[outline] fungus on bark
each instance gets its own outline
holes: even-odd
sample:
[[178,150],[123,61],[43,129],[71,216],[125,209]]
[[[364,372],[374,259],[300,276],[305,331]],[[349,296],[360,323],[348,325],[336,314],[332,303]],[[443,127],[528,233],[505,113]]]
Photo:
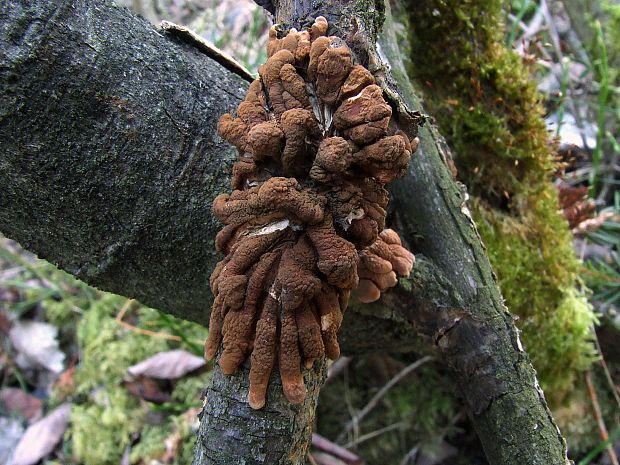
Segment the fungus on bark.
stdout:
[[361,302],[366,303],[378,300],[382,292],[397,284],[397,276],[407,276],[415,264],[415,258],[413,254],[403,247],[400,238],[396,232],[390,229],[384,229],[373,244],[359,252],[358,272],[359,284],[356,290],[356,296]]
[[218,132],[238,149],[240,160],[233,165],[232,194],[220,194],[214,201],[213,212],[225,225],[216,238],[216,249],[226,255],[211,275],[210,284],[215,297],[211,314],[209,339],[205,342],[205,357],[213,359],[222,345],[219,363],[224,373],[231,374],[250,356],[250,389],[248,398],[251,408],[263,407],[270,374],[278,361],[284,393],[293,404],[303,402],[306,393],[301,368],[324,356],[334,359],[341,353],[336,336],[352,290],[357,288],[360,301],[368,302],[378,299],[381,293],[396,284],[398,276],[408,276],[414,263],[413,255],[404,248],[395,232],[384,227],[389,196],[383,185],[403,174],[417,143],[400,130],[390,134],[389,126],[392,110],[368,69],[354,63],[350,50],[339,37],[326,37],[328,25],[324,17],[318,17],[308,31],[291,30],[281,39],[275,27],[270,30],[267,62],[259,68],[259,78],[253,82],[244,101],[239,105],[236,117],[226,113],[219,121]]

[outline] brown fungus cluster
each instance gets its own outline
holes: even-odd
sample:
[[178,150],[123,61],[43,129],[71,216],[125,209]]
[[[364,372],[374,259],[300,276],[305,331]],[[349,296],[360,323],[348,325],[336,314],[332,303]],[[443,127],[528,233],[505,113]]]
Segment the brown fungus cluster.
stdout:
[[231,374],[251,355],[249,404],[254,408],[263,407],[270,374],[277,361],[285,395],[292,403],[302,403],[306,394],[301,368],[324,356],[335,359],[340,353],[337,336],[351,291],[357,288],[360,301],[369,302],[379,298],[381,292],[396,284],[398,276],[408,276],[414,263],[413,255],[403,248],[396,233],[384,227],[389,196],[383,185],[404,174],[410,157],[417,147],[417,138],[412,141],[401,131],[390,131],[391,109],[368,69],[354,63],[348,46],[338,37],[326,37],[328,22],[320,16],[307,31],[292,30],[280,39],[274,27],[270,32],[267,62],[259,68],[259,78],[252,83],[235,116],[224,114],[218,125],[219,134],[238,149],[240,157],[233,167],[232,194],[221,194],[214,200],[213,212],[225,225],[216,237],[216,248],[226,255],[211,275],[210,284],[215,297],[211,315],[209,337],[205,344],[205,356],[211,360],[223,345],[219,363],[224,373]]

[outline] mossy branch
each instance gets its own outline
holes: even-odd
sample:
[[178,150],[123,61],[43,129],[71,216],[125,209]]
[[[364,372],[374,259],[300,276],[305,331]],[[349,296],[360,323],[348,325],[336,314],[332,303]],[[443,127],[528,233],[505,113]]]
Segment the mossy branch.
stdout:
[[[0,181],[4,188],[0,201],[0,230],[32,250],[93,285],[136,298],[181,317],[205,322],[211,301],[206,280],[215,262],[213,240],[217,227],[210,210],[214,194],[227,189],[232,152],[215,134],[216,118],[238,104],[248,84],[186,43],[177,42],[121,9],[102,1],[6,1],[0,9],[0,76],[5,100],[0,117],[0,135],[3,141]],[[488,261],[465,206],[464,195],[443,164],[441,138],[429,126],[421,132],[422,152],[415,157],[408,176],[393,189],[395,200],[394,224],[410,236],[424,238],[416,247],[429,261],[420,261],[414,279],[384,300],[382,305],[348,313],[342,340],[344,350],[369,351],[379,347],[409,349],[431,339],[452,371],[492,464],[525,463],[566,464],[566,448],[551,418],[525,353],[521,351],[511,316],[505,310]],[[309,413],[301,418],[304,428],[296,428],[297,412],[278,407],[281,398],[273,392],[265,411],[240,415],[238,422],[219,421],[241,406],[234,395],[245,388],[238,378],[217,378],[222,382],[210,388],[233,402],[227,407],[213,395],[207,422],[212,434],[245,436],[247,422],[259,422],[265,435],[248,435],[249,448],[228,453],[246,455],[246,463],[298,464],[304,455],[290,459],[286,453],[274,462],[260,459],[253,446],[281,443],[283,451],[307,447],[310,421],[318,389],[308,396]],[[392,87],[373,46],[384,17],[382,2],[322,2],[321,10],[365,65],[376,66],[375,71],[405,125],[412,117],[405,106],[415,106],[416,98],[406,80],[399,80],[399,91]],[[299,27],[318,13],[301,1],[292,11],[275,4],[277,19]],[[230,457],[221,462],[202,453],[210,448],[202,442],[195,463],[238,463]],[[399,67],[393,40],[388,37],[383,48],[395,72]],[[307,385],[319,386],[323,370],[306,373]],[[378,315],[369,315],[370,308],[379,308]],[[414,336],[416,327],[424,337]]]
[[441,132],[454,152],[454,159],[461,180],[467,184],[473,199],[469,204],[510,311],[520,317],[519,326],[541,381],[556,405],[592,360],[593,348],[590,338],[590,328],[594,323],[594,317],[579,277],[579,265],[566,219],[561,215],[557,192],[550,179],[558,169],[556,148],[543,120],[543,110],[535,84],[530,78],[531,68],[524,59],[504,44],[502,2],[498,0],[475,0],[465,5],[457,0],[443,0],[428,3],[409,2],[406,15],[410,23],[408,34],[411,43],[409,75],[416,89],[424,89],[426,108],[435,118]]

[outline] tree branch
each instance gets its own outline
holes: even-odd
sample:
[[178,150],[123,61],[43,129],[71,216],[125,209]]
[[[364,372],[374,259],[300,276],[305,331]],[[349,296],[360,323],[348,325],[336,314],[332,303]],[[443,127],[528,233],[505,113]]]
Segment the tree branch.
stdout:
[[[395,212],[404,230],[423,238],[423,250],[450,284],[455,301],[452,308],[441,308],[435,315],[437,327],[433,329],[433,337],[460,388],[468,412],[491,464],[537,463],[568,464],[566,444],[550,413],[530,362],[521,345],[513,318],[505,307],[486,253],[467,209],[465,192],[452,180],[445,162],[451,158],[445,143],[431,126],[421,131],[421,152],[410,165],[410,175],[394,185],[393,191]],[[381,40],[382,49],[388,58],[402,98],[416,109],[422,109],[398,55],[393,29],[388,22]],[[404,202],[405,198],[415,198],[416,202]],[[432,214],[435,210],[449,214]]]
[[313,370],[306,370],[304,380],[307,390],[307,397],[302,405],[293,405],[283,396],[279,373],[275,369],[270,379],[267,397],[269,402],[264,409],[254,410],[247,404],[247,395],[249,388],[249,366],[247,365],[231,376],[224,375],[220,368],[216,366],[211,385],[207,389],[205,397],[205,407],[200,416],[201,420],[193,465],[232,465],[242,463],[255,465],[304,464],[313,427],[319,392],[326,376],[326,361],[316,362]]
[[[230,189],[230,166],[237,154],[215,134],[219,116],[239,105],[248,83],[207,57],[198,48],[155,29],[126,10],[102,1],[10,1],[0,8],[0,78],[3,102],[0,118],[1,155],[0,170],[0,231],[95,287],[132,297],[185,319],[207,323],[212,302],[207,280],[217,259],[212,240],[220,227],[210,212],[214,196]],[[231,399],[245,400],[244,373],[225,378],[217,370],[208,395],[211,409],[203,422],[201,438],[243,437],[248,450],[289,450],[298,443],[301,456],[306,449],[319,390],[311,388],[305,406],[292,407],[282,399],[280,381],[272,380],[267,409],[256,413],[244,403],[234,407],[243,414],[230,417]],[[355,353],[383,347],[410,351],[415,332],[384,307],[374,315],[368,312],[356,319],[348,313],[343,348]],[[203,463],[212,452],[216,463],[225,463],[218,448],[209,443],[196,456]],[[306,386],[322,385],[323,371],[306,373]],[[261,434],[244,434],[250,424],[264,428]],[[364,324],[376,334],[373,338],[360,338]],[[270,452],[262,463],[276,464]],[[240,451],[233,447],[228,452],[236,454]],[[285,464],[288,454],[280,455]]]
[[[469,414],[491,464],[535,463],[568,464],[566,445],[550,413],[530,362],[521,345],[513,319],[504,305],[494,274],[466,205],[466,191],[453,180],[449,167],[450,153],[445,143],[433,127],[426,126],[420,130],[420,152],[413,157],[408,175],[392,186],[394,220],[407,237],[419,237],[414,251],[422,253],[431,261],[437,286],[431,286],[431,281],[424,282],[422,289],[414,288],[413,295],[426,294],[429,298],[426,304],[415,308],[408,319],[423,333],[431,337],[451,371],[464,399]],[[331,22],[332,28],[356,51],[358,60],[373,69],[387,96],[391,98],[401,124],[406,130],[410,113],[406,107],[422,110],[421,105],[408,80],[399,56],[388,10],[388,23],[381,38],[381,50],[390,66],[397,81],[391,80],[373,46],[377,31],[381,26],[383,11],[363,0],[322,2],[318,12],[314,3],[275,1],[276,19],[297,28],[302,27],[310,17],[323,13]],[[401,289],[383,300],[388,307],[406,313],[406,298],[397,298]],[[450,289],[448,299],[441,299],[441,289]]]
[[237,154],[215,134],[218,115],[237,105],[248,84],[189,45],[167,38],[143,20],[107,1],[4,1],[0,11],[0,79],[3,99],[0,132],[3,142],[0,169],[0,231],[93,286],[139,299],[147,305],[171,311],[175,315],[204,322],[211,301],[207,278],[217,259],[212,240],[220,226],[210,212],[213,197],[229,187],[228,169]]
[[[206,322],[211,302],[207,279],[216,260],[212,240],[219,227],[209,211],[215,194],[229,190],[229,168],[235,153],[214,134],[218,116],[238,105],[247,83],[187,44],[165,36],[124,10],[100,1],[11,1],[0,7],[0,80],[3,89],[0,119],[0,136],[4,142],[0,164],[0,231],[96,287],[130,296],[186,319]],[[466,209],[464,193],[453,180],[443,160],[450,159],[441,139],[430,126],[421,130],[421,151],[414,158],[408,176],[393,187],[394,204],[392,222],[410,238],[421,238],[410,244],[428,260],[419,260],[413,277],[378,303],[347,313],[341,338],[344,351],[399,350],[436,346],[453,373],[492,464],[525,463],[565,464],[566,447],[549,413],[511,318],[504,307],[484,250]],[[298,464],[308,443],[311,417],[324,370],[305,373],[312,394],[298,411],[282,403],[280,387],[272,381],[267,409],[251,413],[243,403],[245,374],[228,377],[215,374],[195,463],[237,463],[233,459],[205,453],[218,447],[209,442],[218,437],[242,437],[249,463]],[[277,20],[299,28],[319,13],[328,16],[336,33],[345,39],[361,63],[372,68],[395,109],[400,124],[406,127],[413,117],[405,106],[421,108],[399,63],[394,37],[382,36],[382,49],[398,82],[398,89],[391,83],[373,46],[383,17],[382,2],[357,1],[321,2],[321,11],[311,9],[315,2],[274,2]],[[302,451],[300,457],[264,460],[254,447],[264,443],[277,449]],[[244,436],[249,424],[272,425],[287,424],[283,429]],[[239,419],[230,419],[231,409],[240,409]],[[295,427],[295,418],[304,420],[304,428]]]
[[[181,318],[208,324],[212,299],[207,280],[218,258],[212,244],[220,225],[210,211],[215,195],[230,190],[230,167],[237,153],[216,134],[218,117],[236,107],[246,92],[247,82],[209,58],[193,45],[156,29],[127,10],[99,0],[39,2],[12,1],[4,4],[0,12],[0,80],[4,98],[0,120],[1,153],[0,174],[0,230],[27,248],[93,286],[130,297]],[[359,322],[350,311],[345,322],[344,349],[353,354],[382,347],[388,350],[411,350],[414,333],[386,308],[374,314],[358,305],[364,316]],[[359,342],[356,336],[366,325],[377,330],[374,338]]]

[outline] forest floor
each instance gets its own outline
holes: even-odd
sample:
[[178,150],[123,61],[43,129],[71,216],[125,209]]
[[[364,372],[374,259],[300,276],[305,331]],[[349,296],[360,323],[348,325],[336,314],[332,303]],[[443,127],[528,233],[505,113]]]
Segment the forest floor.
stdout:
[[[26,251],[9,238],[0,239],[0,465],[35,464],[190,464],[202,390],[210,378],[210,366],[202,360],[202,344],[208,332],[201,326],[166,315],[130,299],[95,290]],[[581,274],[600,324],[591,331],[597,357],[562,404],[555,406],[554,413],[567,437],[570,456],[578,464],[617,464],[620,453],[620,195],[620,145],[617,138],[620,127],[620,5],[616,2],[591,2],[586,12],[581,2],[532,0],[506,2],[506,45],[534,65],[534,75],[545,109],[550,138],[556,141],[559,165],[554,179],[563,213],[574,236],[575,252],[583,262]],[[311,464],[470,465],[486,463],[475,435],[441,367],[435,362],[415,365],[419,354],[377,354],[364,357],[342,357],[331,366],[328,382],[321,395],[316,434],[307,462]],[[124,3],[156,24],[162,18],[191,27],[254,71],[264,62],[269,17],[250,0],[132,0]],[[398,35],[405,37],[404,25],[396,24]]]

